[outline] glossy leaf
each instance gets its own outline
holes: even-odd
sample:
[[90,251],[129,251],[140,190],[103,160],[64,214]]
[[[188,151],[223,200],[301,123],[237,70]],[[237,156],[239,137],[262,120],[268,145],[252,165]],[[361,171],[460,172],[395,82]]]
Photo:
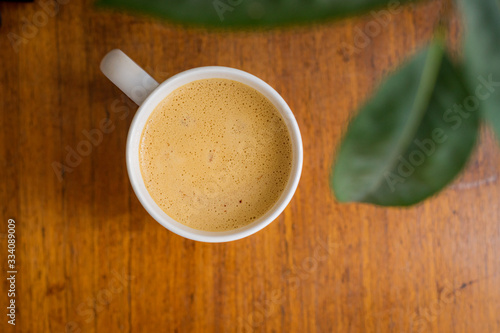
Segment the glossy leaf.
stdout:
[[444,53],[442,43],[436,42],[427,49],[417,54],[414,58],[386,80],[372,98],[361,110],[357,116],[351,123],[340,147],[331,180],[332,187],[339,201],[356,201],[391,206],[404,206],[414,204],[430,196],[440,190],[458,174],[465,164],[476,140],[478,128],[478,112],[461,111],[453,105],[462,105],[468,97],[467,89],[459,72]]
[[469,87],[481,104],[480,108],[485,118],[493,127],[499,140],[500,140],[500,1],[496,0],[461,0],[460,2],[464,18],[466,23],[465,56],[466,71],[468,80]]
[[376,21],[390,19],[391,12],[395,12],[401,10],[401,5],[413,0],[283,0],[171,0],[167,1],[153,0],[98,0],[98,5],[120,8],[146,13],[177,22],[191,24],[227,27],[264,26],[272,26],[295,23],[303,23],[313,21],[319,21],[362,13],[380,7],[389,6],[382,12],[377,14]]

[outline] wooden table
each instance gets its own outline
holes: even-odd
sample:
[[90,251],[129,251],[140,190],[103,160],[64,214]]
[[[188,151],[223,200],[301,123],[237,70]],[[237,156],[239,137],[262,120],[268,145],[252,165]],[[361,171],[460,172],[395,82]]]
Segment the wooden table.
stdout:
[[[446,191],[411,209],[391,209],[359,204],[338,204],[328,186],[328,178],[335,150],[350,118],[379,80],[408,54],[427,41],[440,17],[441,5],[438,1],[400,8],[375,35],[376,28],[365,44],[357,35],[377,19],[373,15],[316,26],[245,32],[222,32],[180,27],[139,16],[96,10],[90,1],[65,0],[56,15],[44,15],[40,4],[0,3],[3,22],[0,32],[0,77],[1,225],[1,332],[478,332],[500,332],[500,190],[499,184],[500,152],[491,131],[482,131],[480,143],[465,172]],[[133,193],[127,177],[124,156],[127,131],[136,107],[99,72],[99,61],[112,48],[121,48],[160,81],[185,69],[208,65],[222,65],[242,69],[263,78],[280,92],[294,112],[302,132],[304,147],[304,170],[298,190],[288,209],[272,224],[252,237],[226,244],[206,244],[183,239],[160,226],[146,213]],[[7,324],[7,219],[16,220],[16,327]],[[87,132],[100,128],[100,123],[108,118],[113,128],[102,136],[102,142],[83,147]],[[65,164],[68,150],[90,149],[60,172],[54,172],[53,162]],[[459,21],[451,20],[450,44],[457,45]],[[16,51],[7,36],[11,32],[23,38]],[[31,31],[25,20],[40,25]]]

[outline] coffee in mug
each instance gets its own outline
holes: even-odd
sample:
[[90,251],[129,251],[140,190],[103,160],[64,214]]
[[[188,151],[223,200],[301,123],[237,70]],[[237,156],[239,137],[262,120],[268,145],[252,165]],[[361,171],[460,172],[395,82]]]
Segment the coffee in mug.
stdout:
[[141,171],[147,190],[158,206],[167,214],[177,221],[191,228],[207,231],[227,231],[242,227],[254,221],[263,215],[277,202],[289,181],[292,164],[292,146],[287,127],[276,107],[258,91],[242,83],[233,80],[213,78],[193,81],[176,89],[162,100],[150,115],[142,132],[139,154]]
[[268,225],[280,215],[292,198],[300,179],[303,161],[303,151],[300,130],[293,114],[286,102],[272,87],[257,77],[237,69],[219,66],[197,67],[174,75],[162,83],[158,82],[120,50],[116,49],[105,55],[100,66],[102,72],[121,90],[139,106],[130,126],[126,147],[126,164],[131,185],[138,199],[149,214],[164,227],[179,235],[193,240],[212,243],[233,241],[254,234]]

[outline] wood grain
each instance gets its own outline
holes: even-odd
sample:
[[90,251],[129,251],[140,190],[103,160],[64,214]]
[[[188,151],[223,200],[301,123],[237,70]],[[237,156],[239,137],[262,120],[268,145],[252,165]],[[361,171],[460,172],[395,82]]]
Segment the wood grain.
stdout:
[[[359,32],[378,20],[372,15],[317,26],[245,32],[209,31],[199,28],[185,28],[139,16],[99,10],[89,1],[69,0],[60,5],[59,12],[42,20],[40,1],[33,4],[0,3],[3,22],[0,32],[0,91],[1,213],[0,234],[2,332],[447,332],[500,332],[500,227],[499,188],[500,152],[491,131],[485,130],[466,171],[446,190],[422,204],[408,209],[390,209],[358,204],[338,204],[328,187],[328,177],[335,151],[349,119],[381,78],[431,37],[443,9],[440,0],[402,7],[397,13],[390,14],[378,33],[360,45]],[[145,212],[133,193],[127,177],[124,156],[127,131],[136,107],[98,71],[101,58],[112,48],[120,48],[160,81],[186,69],[210,64],[236,67],[254,74],[271,84],[287,101],[294,112],[302,132],[304,147],[304,169],[298,191],[287,209],[273,224],[249,238],[225,244],[206,244],[186,240],[164,229]],[[7,218],[15,218],[17,225],[17,326],[7,325],[6,313],[7,299]],[[53,162],[65,163],[68,150],[77,149],[86,139],[84,132],[99,129],[102,121],[108,120],[112,126],[98,145],[91,145],[91,152],[61,174],[54,172]],[[460,27],[456,17],[450,21],[450,46],[459,45]],[[26,38],[16,51],[8,38],[9,32]],[[36,34],[23,24],[37,17]]]

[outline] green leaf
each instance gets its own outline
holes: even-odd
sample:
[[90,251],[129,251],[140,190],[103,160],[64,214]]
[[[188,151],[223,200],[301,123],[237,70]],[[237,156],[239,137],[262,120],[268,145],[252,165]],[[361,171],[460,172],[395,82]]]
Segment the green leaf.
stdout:
[[481,111],[485,118],[493,127],[499,140],[500,140],[500,1],[496,0],[459,0],[466,23],[465,46],[465,56],[466,72],[469,86],[471,90],[481,102]]
[[386,80],[375,95],[361,110],[358,115],[351,123],[338,152],[337,159],[331,178],[331,184],[339,201],[353,201],[364,202],[387,206],[404,206],[414,204],[430,196],[440,190],[458,174],[465,164],[474,146],[478,130],[478,113],[459,108],[469,96],[461,75],[444,53],[442,42],[434,42],[429,48],[417,54],[414,58]]
[[319,21],[347,16],[364,12],[383,6],[390,6],[385,11],[374,18],[378,22],[390,19],[391,12],[399,11],[402,4],[413,0],[283,0],[157,0],[97,0],[98,5],[127,9],[153,15],[177,22],[192,24],[227,27],[264,26],[273,26],[286,24]]

